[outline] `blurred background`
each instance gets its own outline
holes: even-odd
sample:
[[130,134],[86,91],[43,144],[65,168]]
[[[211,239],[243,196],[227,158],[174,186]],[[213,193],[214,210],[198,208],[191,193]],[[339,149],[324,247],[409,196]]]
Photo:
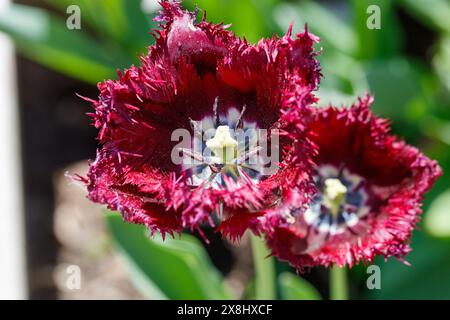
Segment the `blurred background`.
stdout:
[[[74,94],[95,98],[97,81],[116,77],[116,71],[138,63],[138,54],[144,54],[154,40],[149,34],[158,5],[156,0],[0,0],[0,128],[2,143],[0,162],[0,298],[65,299],[175,298],[252,297],[252,266],[250,250],[246,237],[239,246],[225,241],[207,229],[212,244],[205,245],[191,236],[164,244],[158,239],[151,241],[136,237],[136,229],[128,229],[113,216],[105,219],[102,208],[87,201],[82,188],[65,177],[65,172],[86,173],[87,159],[95,157],[96,133],[85,113],[90,111],[90,106]],[[185,0],[184,6],[192,10],[196,4],[215,22],[233,23],[231,30],[253,42],[274,34],[283,35],[293,20],[296,33],[303,29],[305,23],[322,41],[315,47],[323,52],[319,57],[324,75],[318,94],[323,106],[332,101],[336,105],[348,104],[367,91],[376,95],[375,113],[391,119],[394,132],[438,161],[445,173],[426,198],[423,218],[412,240],[413,251],[406,259],[413,265],[409,267],[394,259],[376,261],[381,268],[381,290],[367,290],[366,266],[357,266],[349,274],[351,299],[450,299],[450,79],[450,0]],[[328,271],[317,268],[297,279],[286,264],[277,262],[276,270],[279,276],[279,298],[294,298],[286,288],[303,288],[310,293],[309,298],[328,297]],[[208,293],[184,265],[195,260],[197,268],[225,287]],[[380,29],[368,29],[367,20],[375,12],[368,9],[371,4],[380,7]],[[67,22],[76,11],[79,7],[81,29],[68,27]],[[78,266],[81,273],[81,286],[68,286],[67,277],[76,273]],[[164,268],[171,274],[180,274],[178,285],[188,289],[181,292],[175,288]]]

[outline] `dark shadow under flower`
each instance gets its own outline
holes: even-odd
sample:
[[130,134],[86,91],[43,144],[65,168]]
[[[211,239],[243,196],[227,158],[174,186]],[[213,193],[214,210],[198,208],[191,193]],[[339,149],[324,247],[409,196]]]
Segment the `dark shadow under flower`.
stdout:
[[[261,210],[277,205],[281,195],[294,188],[308,194],[310,184],[310,169],[312,144],[305,137],[304,119],[309,116],[311,103],[315,101],[313,93],[319,83],[320,71],[312,46],[318,39],[306,31],[293,38],[290,31],[282,38],[263,39],[256,46],[234,36],[223,24],[215,25],[206,21],[205,17],[196,23],[196,14],[182,10],[178,2],[161,1],[160,29],[154,31],[156,43],[150,47],[148,55],[141,58],[141,65],[119,72],[119,80],[107,80],[99,85],[100,95],[98,101],[92,101],[95,111],[92,115],[101,146],[85,180],[91,200],[104,204],[114,210],[119,210],[127,221],[144,224],[153,231],[159,231],[163,234],[181,231],[182,227],[197,228],[204,222],[213,223],[212,212],[220,219],[228,222],[219,230],[232,238],[238,238],[248,226],[255,230],[255,220]],[[262,175],[258,167],[249,168],[244,164],[247,157],[237,146],[237,139],[231,132],[237,128],[247,132],[254,128],[267,130],[267,141],[275,134],[280,142],[281,156],[276,173]],[[200,153],[186,148],[178,150],[182,159],[197,160],[196,166],[174,163],[173,158],[177,143],[171,135],[178,129],[184,129],[194,136],[203,134],[206,129],[212,129],[212,136],[201,144]],[[211,156],[203,156],[204,149],[210,149]],[[238,229],[232,219],[242,222]],[[250,154],[259,150],[247,150]]]
[[[394,256],[400,259],[410,251],[409,240],[418,220],[424,195],[441,174],[441,170],[436,162],[429,159],[413,147],[389,133],[389,125],[386,120],[375,117],[370,110],[373,98],[368,96],[349,108],[336,109],[332,107],[316,110],[314,118],[308,125],[311,132],[310,139],[318,146],[318,154],[315,158],[314,178],[317,191],[310,204],[302,207],[293,207],[289,203],[273,210],[263,217],[268,243],[274,255],[286,261],[299,270],[316,266],[346,265],[351,266],[361,261],[366,262],[372,261],[377,254],[386,257]],[[293,190],[291,197],[298,197],[297,191]]]

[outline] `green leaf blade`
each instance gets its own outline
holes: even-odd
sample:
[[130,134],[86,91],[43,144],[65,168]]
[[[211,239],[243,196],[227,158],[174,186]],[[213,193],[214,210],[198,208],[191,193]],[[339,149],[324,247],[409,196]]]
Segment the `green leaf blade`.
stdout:
[[144,288],[146,293],[153,298],[184,299],[229,299],[230,295],[223,286],[222,278],[218,271],[214,268],[202,246],[196,239],[189,235],[183,234],[180,239],[167,239],[163,241],[159,235],[150,240],[145,234],[145,227],[125,223],[119,215],[107,215],[106,220],[113,238],[131,267],[132,277],[137,271],[138,279],[134,279],[134,283],[145,281],[145,285],[138,283],[138,289]]
[[41,9],[20,5],[12,5],[0,13],[0,30],[8,34],[14,41],[19,51],[27,57],[48,67],[72,77],[95,84],[104,79],[115,76],[114,62],[123,65],[126,59],[114,52],[108,51],[88,35],[78,30],[68,30],[63,20],[62,20]]
[[308,282],[302,278],[293,274],[289,272],[285,272],[280,274],[278,280],[280,288],[282,298],[286,300],[321,300],[321,297],[318,291]]

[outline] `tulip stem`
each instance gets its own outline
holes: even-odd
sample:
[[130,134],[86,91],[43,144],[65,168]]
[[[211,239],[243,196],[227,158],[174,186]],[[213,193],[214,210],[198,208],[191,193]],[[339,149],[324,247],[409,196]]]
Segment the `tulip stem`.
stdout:
[[341,267],[334,266],[330,268],[330,277],[329,281],[330,289],[330,300],[348,300],[348,291],[347,270],[345,267],[341,268]]
[[255,278],[254,276],[255,294],[255,299],[260,300],[272,300],[276,299],[275,274],[275,262],[273,257],[269,257],[270,253],[266,246],[264,242],[261,238],[257,237],[252,234],[251,239],[253,258],[254,270]]

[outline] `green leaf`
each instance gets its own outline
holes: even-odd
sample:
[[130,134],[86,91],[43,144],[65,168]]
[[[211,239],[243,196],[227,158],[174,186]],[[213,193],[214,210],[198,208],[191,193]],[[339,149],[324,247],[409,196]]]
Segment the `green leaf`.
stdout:
[[69,0],[45,0],[65,12],[67,7],[74,4],[80,7],[82,17],[82,21],[86,21],[105,41],[112,41],[122,44],[124,49],[128,49],[129,54],[134,55],[137,51],[141,51],[148,45],[151,40],[149,33],[151,24],[149,19],[146,16],[141,7],[141,1],[119,0],[79,0],[75,1]]
[[293,274],[289,272],[285,272],[279,275],[278,281],[281,293],[281,297],[286,300],[321,300],[321,297],[318,291],[308,282],[302,278]]
[[82,25],[83,26],[85,21],[89,25],[95,27],[97,19],[96,18],[95,1],[89,0],[75,0],[77,1],[69,0],[44,0],[48,3],[58,9],[64,13],[66,13],[67,8],[72,5],[77,5],[80,9],[81,13]]
[[399,3],[412,14],[419,18],[426,24],[431,27],[444,32],[450,33],[450,2],[447,0],[429,0],[425,1],[421,0],[398,0]]
[[328,66],[322,71],[324,76],[322,80],[320,89],[317,93],[320,99],[320,105],[325,106],[332,104],[336,106],[346,105],[350,105],[356,101],[357,97],[363,95],[370,90],[363,65],[349,56],[336,51],[333,54],[327,54],[319,57],[320,64]]
[[[383,117],[390,118],[393,122],[394,131],[411,142],[419,136],[420,129],[419,124],[419,120],[413,118],[412,115],[417,108],[417,104],[424,100],[423,79],[426,75],[419,64],[413,62],[402,58],[385,60],[372,60],[365,65],[368,80],[371,92],[375,94],[375,102],[373,108],[374,112]],[[424,107],[429,107],[428,102]]]
[[105,217],[114,241],[119,247],[131,270],[131,278],[138,288],[149,298],[188,299],[227,299],[231,296],[223,286],[222,277],[212,264],[200,242],[192,236],[184,234],[178,239],[168,238],[164,240],[156,234],[151,240],[146,236],[144,227],[125,223],[119,215],[115,214]]
[[101,12],[101,15],[97,14],[97,18],[99,26],[96,28],[99,30],[104,29],[109,37],[115,40],[127,48],[130,55],[136,54],[136,51],[142,51],[149,43],[151,38],[149,34],[150,28],[149,22],[142,10],[140,6],[140,1],[120,0],[99,0],[93,1],[89,0],[96,5],[96,13]]
[[85,33],[78,30],[68,30],[64,22],[41,9],[19,5],[12,5],[0,13],[0,30],[8,34],[14,41],[19,51],[27,57],[55,70],[87,82],[94,83],[115,76],[114,60],[119,66],[121,59],[116,54],[105,49],[97,42],[91,38]]
[[[232,24],[231,28],[237,35],[246,37],[249,41],[254,42],[258,41],[263,36],[271,36],[273,31],[273,22],[270,17],[266,13],[271,11],[273,7],[277,2],[276,0],[265,1],[247,0],[187,0],[182,5],[192,10],[196,4],[202,10],[206,11],[208,19],[217,23],[223,22],[226,24]],[[259,2],[265,2],[264,4]]]
[[366,294],[365,298],[372,299],[450,299],[450,266],[450,257],[448,253],[450,249],[450,242],[438,241],[420,232],[415,232],[412,242],[413,251],[405,258],[412,266],[406,265],[394,258],[390,258],[386,263],[381,257],[377,263],[381,268],[381,290],[370,290],[366,289]]
[[383,60],[374,60],[366,64],[366,70],[371,90],[376,94],[376,111],[381,115],[397,119],[403,117],[405,105],[421,92],[420,74],[413,64],[406,59],[400,58],[401,59]]
[[347,23],[339,18],[323,6],[311,1],[306,1],[296,4],[283,3],[277,7],[274,13],[275,20],[282,29],[286,30],[290,23],[293,21],[295,26],[303,28],[304,24],[308,22],[308,26],[312,32],[320,37],[321,41],[320,45],[324,47],[324,53],[326,53],[338,50],[347,54],[355,54],[357,47],[357,39],[354,32]]
[[[423,133],[429,137],[429,138],[447,145],[447,149],[450,144],[450,122],[445,119],[431,115],[426,115],[426,118],[422,122],[422,129]],[[440,149],[438,145],[436,147]],[[441,181],[441,179],[437,181]]]
[[[354,29],[357,34],[359,46],[358,54],[358,58],[364,59],[383,58],[390,58],[398,55],[402,46],[401,28],[397,20],[395,12],[394,1],[390,0],[352,0],[355,17],[354,22]],[[367,25],[367,20],[373,13],[367,11],[371,4],[380,7],[380,29],[369,29]]]
[[430,206],[426,215],[424,221],[425,230],[431,235],[437,237],[450,238],[450,189],[445,191],[434,200]]
[[450,36],[446,36],[441,38],[438,43],[436,47],[437,47],[437,52],[433,58],[433,66],[435,71],[439,77],[442,83],[447,89],[450,93]]

